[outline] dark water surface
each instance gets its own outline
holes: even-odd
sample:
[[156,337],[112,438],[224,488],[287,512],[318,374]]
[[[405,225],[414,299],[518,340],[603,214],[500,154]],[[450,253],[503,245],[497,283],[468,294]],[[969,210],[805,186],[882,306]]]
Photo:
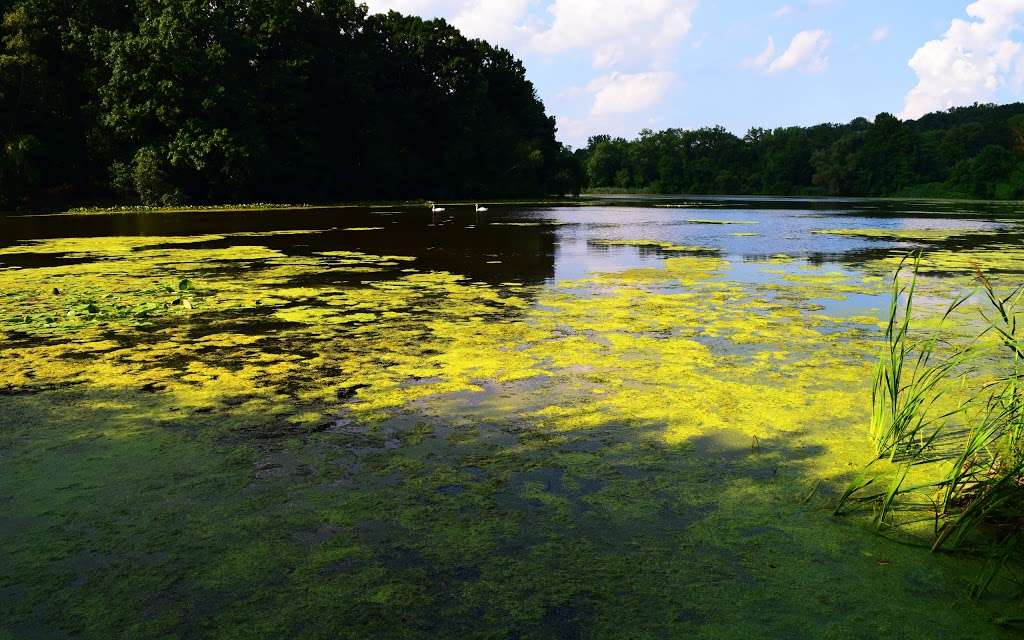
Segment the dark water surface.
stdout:
[[[26,240],[71,237],[128,236],[178,236],[304,230],[320,232],[306,236],[285,236],[260,240],[262,244],[297,254],[339,249],[381,254],[416,256],[431,268],[449,270],[486,281],[513,280],[538,284],[578,278],[593,272],[606,272],[656,264],[665,255],[659,250],[603,246],[594,242],[638,239],[704,247],[732,261],[754,261],[781,254],[819,264],[857,265],[895,249],[920,247],[920,243],[815,234],[821,230],[850,229],[909,231],[920,229],[990,231],[1003,243],[1024,240],[1024,205],[1012,203],[814,199],[790,198],[760,199],[726,198],[683,199],[666,196],[609,196],[585,206],[490,206],[490,212],[477,215],[469,205],[450,205],[445,213],[433,214],[424,207],[358,207],[264,211],[73,215],[10,216],[3,219],[0,248]],[[943,240],[944,245],[973,247],[992,239],[984,235]],[[34,260],[30,255],[0,257],[0,264],[17,265]],[[242,237],[210,245],[252,244]],[[743,224],[695,224],[693,220]]]

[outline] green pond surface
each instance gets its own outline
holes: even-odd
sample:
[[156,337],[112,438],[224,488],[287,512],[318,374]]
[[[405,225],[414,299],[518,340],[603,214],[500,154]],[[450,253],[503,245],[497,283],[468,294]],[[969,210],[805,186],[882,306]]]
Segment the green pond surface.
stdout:
[[980,600],[967,597],[983,561],[967,556],[936,555],[877,535],[866,519],[831,517],[843,485],[869,458],[870,383],[888,303],[888,278],[907,251],[923,249],[921,298],[925,316],[968,287],[977,266],[1001,285],[1018,285],[1024,271],[1024,216],[1010,204],[858,201],[610,198],[588,206],[496,206],[480,217],[463,205],[434,216],[424,208],[365,208],[1,218],[0,239],[0,638],[1012,638],[1021,630],[999,623],[1022,615],[1019,598],[999,584]]

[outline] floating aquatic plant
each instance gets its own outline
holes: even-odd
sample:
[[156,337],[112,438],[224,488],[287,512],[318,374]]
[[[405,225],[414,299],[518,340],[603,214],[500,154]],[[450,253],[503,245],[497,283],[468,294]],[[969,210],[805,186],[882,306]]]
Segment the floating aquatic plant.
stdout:
[[643,249],[654,249],[659,251],[675,253],[717,253],[716,249],[705,247],[689,245],[680,245],[668,242],[647,240],[593,240],[588,243],[595,246],[611,247],[612,246],[635,247]]

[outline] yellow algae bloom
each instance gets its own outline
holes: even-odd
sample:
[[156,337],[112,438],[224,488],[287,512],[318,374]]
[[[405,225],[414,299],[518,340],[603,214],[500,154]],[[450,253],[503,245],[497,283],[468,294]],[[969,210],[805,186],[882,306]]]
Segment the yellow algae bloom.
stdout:
[[715,219],[689,219],[684,221],[690,224],[707,225],[756,225],[760,223],[754,221],[739,221]]
[[849,228],[847,229],[835,229],[813,230],[812,234],[823,235],[838,235],[863,238],[931,242],[948,240],[956,237],[974,235],[988,235],[993,232],[975,229],[951,229],[937,228],[903,229],[863,228],[859,229]]
[[711,248],[696,246],[679,245],[668,242],[644,240],[595,240],[590,242],[591,245],[600,246],[626,246],[655,249],[666,252],[696,253],[705,252],[716,252],[717,250]]

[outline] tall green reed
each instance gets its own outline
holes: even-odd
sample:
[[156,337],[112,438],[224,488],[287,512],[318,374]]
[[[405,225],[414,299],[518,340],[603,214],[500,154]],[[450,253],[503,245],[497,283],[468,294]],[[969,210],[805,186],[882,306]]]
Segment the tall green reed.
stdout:
[[[873,379],[870,436],[876,455],[848,485],[834,512],[838,515],[869,509],[878,528],[888,533],[921,537],[922,523],[930,523],[928,539],[919,541],[936,551],[983,551],[991,560],[976,588],[986,589],[1005,563],[1020,558],[1024,539],[1024,406],[1022,383],[1024,360],[1024,328],[1018,324],[1024,285],[1002,295],[985,275],[977,273],[978,288],[954,299],[931,332],[916,330],[915,299],[918,288],[919,254],[912,262],[902,261],[893,278],[885,342]],[[977,330],[965,338],[946,324],[956,310],[969,301],[980,306]]]

